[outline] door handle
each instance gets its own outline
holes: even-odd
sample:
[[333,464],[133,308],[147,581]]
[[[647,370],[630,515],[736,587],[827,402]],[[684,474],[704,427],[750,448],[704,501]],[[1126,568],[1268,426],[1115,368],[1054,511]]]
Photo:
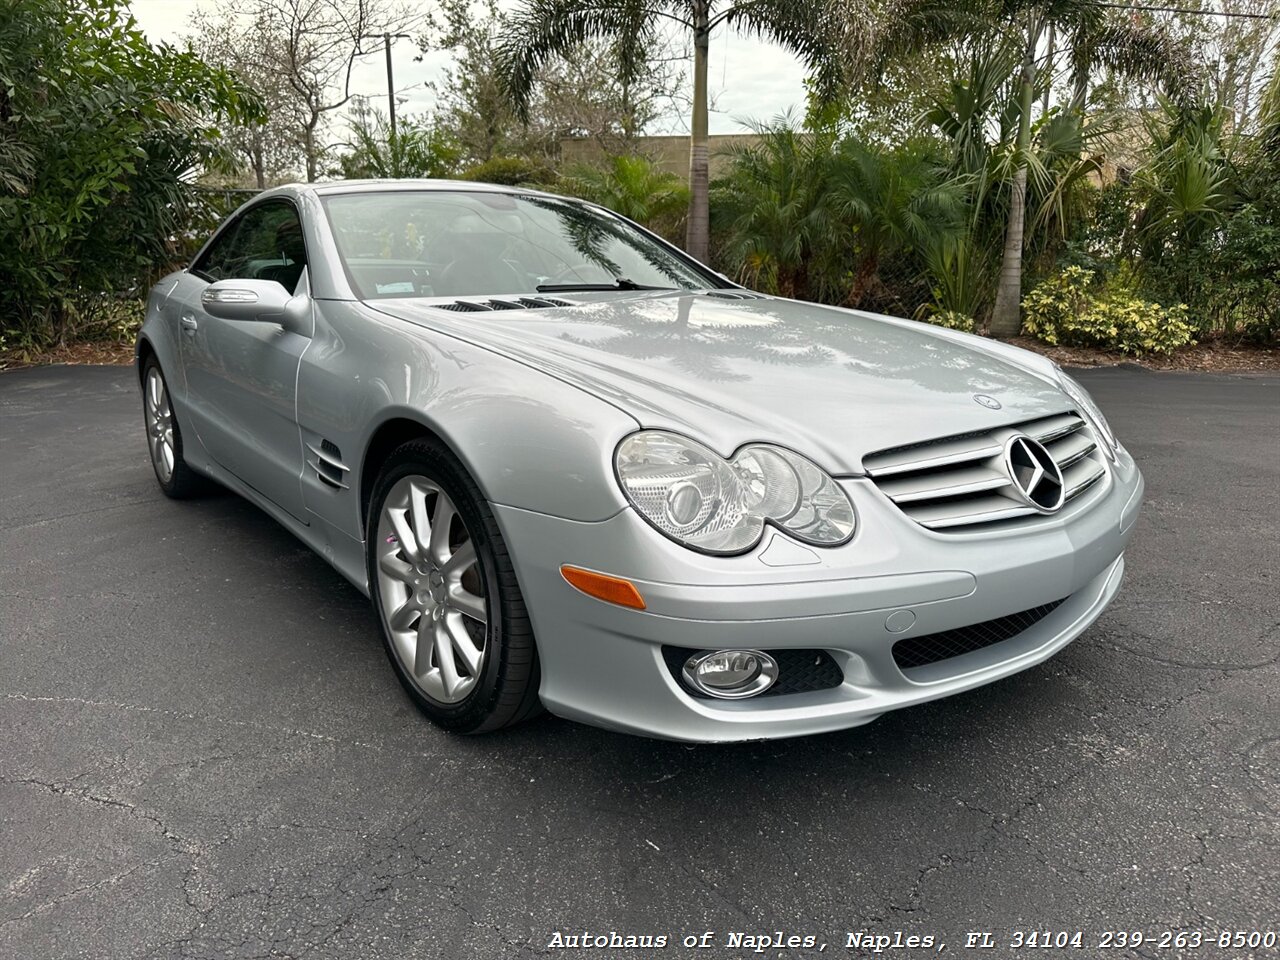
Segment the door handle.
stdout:
[[192,332],[196,331],[198,328],[197,320],[193,314],[185,314],[181,316],[180,322],[181,326],[185,331]]

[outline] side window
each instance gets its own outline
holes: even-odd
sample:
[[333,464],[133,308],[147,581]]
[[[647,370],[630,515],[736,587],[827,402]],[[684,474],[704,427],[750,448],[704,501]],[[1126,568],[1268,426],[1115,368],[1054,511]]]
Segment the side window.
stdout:
[[250,210],[217,241],[193,267],[193,272],[212,281],[231,278],[275,280],[291,293],[295,292],[307,261],[301,224],[296,210],[288,202],[269,202]]
[[235,238],[240,229],[243,219],[238,219],[225,229],[192,267],[192,272],[211,282],[230,278],[236,275],[232,271],[230,260],[234,253]]

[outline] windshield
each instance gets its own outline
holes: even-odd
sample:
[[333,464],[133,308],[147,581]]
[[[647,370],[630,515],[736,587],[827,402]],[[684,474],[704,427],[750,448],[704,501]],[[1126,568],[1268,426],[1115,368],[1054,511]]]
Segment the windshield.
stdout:
[[363,299],[402,297],[487,297],[601,289],[695,289],[719,286],[721,282],[621,220],[593,208],[557,198],[482,192],[397,191],[332,195],[323,199],[337,247],[356,294]]

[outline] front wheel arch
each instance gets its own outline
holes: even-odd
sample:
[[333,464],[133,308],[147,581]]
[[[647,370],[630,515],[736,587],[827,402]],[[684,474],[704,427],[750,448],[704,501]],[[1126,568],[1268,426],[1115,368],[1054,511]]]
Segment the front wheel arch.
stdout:
[[143,387],[146,366],[149,359],[159,356],[148,338],[140,335],[135,351],[135,373],[137,377],[139,387]]
[[370,502],[381,469],[394,452],[405,444],[415,440],[421,440],[438,444],[450,452],[468,471],[473,481],[483,492],[483,484],[454,444],[437,430],[422,421],[405,416],[393,416],[379,425],[371,436],[365,450],[361,464],[359,480],[359,503],[361,530],[368,536],[367,523]]

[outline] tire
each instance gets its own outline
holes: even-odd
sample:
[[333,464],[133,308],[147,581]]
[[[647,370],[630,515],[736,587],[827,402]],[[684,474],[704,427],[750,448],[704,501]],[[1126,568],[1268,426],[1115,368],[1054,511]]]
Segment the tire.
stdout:
[[174,411],[167,382],[157,359],[151,355],[144,364],[142,378],[144,425],[146,429],[149,455],[158,484],[165,495],[174,499],[186,499],[206,494],[212,485],[208,479],[192,470],[184,460],[182,433]]
[[374,486],[366,519],[366,554],[370,593],[387,656],[406,692],[427,717],[446,730],[466,734],[488,733],[520,722],[542,712],[538,694],[540,670],[534,637],[510,556],[487,501],[458,459],[445,446],[430,440],[413,440],[396,449],[384,464]]

